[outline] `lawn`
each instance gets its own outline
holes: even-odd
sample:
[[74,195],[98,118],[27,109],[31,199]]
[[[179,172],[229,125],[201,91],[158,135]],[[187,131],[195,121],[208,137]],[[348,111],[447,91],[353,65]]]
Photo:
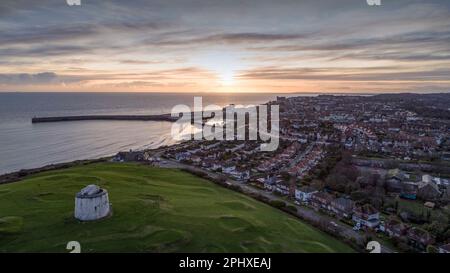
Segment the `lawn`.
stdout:
[[[0,252],[67,252],[66,245],[68,241],[80,241],[83,252],[353,252],[350,247],[285,213],[238,193],[226,189],[182,171],[156,168],[134,164],[106,163],[99,163],[90,165],[73,167],[69,169],[47,172],[32,176],[16,183],[0,185]],[[82,188],[89,184],[96,184],[107,189],[113,209],[113,216],[96,222],[79,222],[73,218],[74,196]]]
[[431,216],[431,221],[442,221],[442,219],[445,219],[449,217],[449,215],[445,210],[441,209],[431,209],[424,206],[424,202],[419,200],[414,201],[412,200],[407,200],[399,198],[395,199],[398,200],[399,204],[399,209],[400,211],[407,210],[405,211],[410,211],[418,215],[427,215],[427,212],[430,212]]

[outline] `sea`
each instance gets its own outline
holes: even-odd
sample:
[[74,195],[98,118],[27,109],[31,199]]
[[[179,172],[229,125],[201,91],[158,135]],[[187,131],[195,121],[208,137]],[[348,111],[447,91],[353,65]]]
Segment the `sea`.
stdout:
[[10,92],[0,94],[0,174],[44,166],[50,164],[68,162],[76,160],[91,159],[113,155],[120,151],[148,149],[177,143],[170,135],[172,123],[168,122],[150,121],[78,121],[32,124],[31,119],[35,117],[86,115],[111,115],[115,114],[126,115],[137,115],[170,113],[174,105],[183,104],[192,107],[196,96],[202,96],[204,106],[211,104],[222,106],[233,104],[240,105],[250,105],[261,104],[273,100],[278,96],[291,96],[295,94],[222,93],[112,93],[30,93]]

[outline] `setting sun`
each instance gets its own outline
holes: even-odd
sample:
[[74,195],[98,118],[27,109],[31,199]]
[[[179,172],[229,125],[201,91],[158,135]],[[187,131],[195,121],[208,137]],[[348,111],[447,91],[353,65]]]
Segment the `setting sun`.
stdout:
[[220,74],[219,76],[220,84],[223,85],[227,86],[232,85],[235,83],[234,72],[230,70],[230,71],[225,72]]

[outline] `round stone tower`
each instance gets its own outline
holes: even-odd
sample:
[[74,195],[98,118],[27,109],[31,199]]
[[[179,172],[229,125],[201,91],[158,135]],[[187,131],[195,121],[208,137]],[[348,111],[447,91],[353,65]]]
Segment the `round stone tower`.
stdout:
[[91,221],[100,219],[105,217],[110,214],[110,205],[107,191],[101,188],[96,185],[89,185],[84,188],[76,195],[75,202],[75,218],[84,221]]

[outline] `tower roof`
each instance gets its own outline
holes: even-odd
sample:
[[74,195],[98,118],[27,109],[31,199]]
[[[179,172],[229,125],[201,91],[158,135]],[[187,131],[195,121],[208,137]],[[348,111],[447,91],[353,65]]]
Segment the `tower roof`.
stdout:
[[96,185],[91,184],[82,189],[81,191],[77,193],[77,198],[93,198],[101,195],[106,193],[106,191],[98,186]]

